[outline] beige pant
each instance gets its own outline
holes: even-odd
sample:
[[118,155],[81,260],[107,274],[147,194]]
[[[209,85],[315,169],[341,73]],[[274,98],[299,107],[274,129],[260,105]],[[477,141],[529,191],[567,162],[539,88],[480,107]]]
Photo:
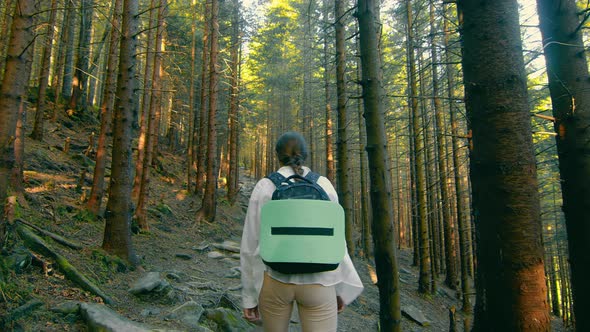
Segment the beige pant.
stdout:
[[265,332],[287,332],[293,307],[293,302],[297,302],[300,319],[303,332],[336,332],[337,328],[337,307],[336,294],[334,286],[327,287],[317,284],[298,285],[282,283],[272,278],[265,273],[264,280],[259,300],[259,307]]

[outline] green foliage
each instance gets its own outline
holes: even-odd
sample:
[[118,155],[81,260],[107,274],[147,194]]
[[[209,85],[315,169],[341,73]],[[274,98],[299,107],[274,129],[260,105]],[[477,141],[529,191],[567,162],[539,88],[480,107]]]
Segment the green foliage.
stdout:
[[74,216],[73,219],[79,222],[83,222],[86,223],[93,222],[97,220],[97,217],[92,213],[91,212],[84,209],[83,210],[79,210]]

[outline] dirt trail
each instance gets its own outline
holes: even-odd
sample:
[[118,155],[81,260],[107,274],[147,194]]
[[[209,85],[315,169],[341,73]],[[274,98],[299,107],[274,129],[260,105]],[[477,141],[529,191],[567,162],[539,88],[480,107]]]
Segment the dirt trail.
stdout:
[[[141,269],[129,270],[116,259],[105,254],[100,248],[104,220],[93,218],[84,211],[82,201],[89,188],[91,177],[89,172],[81,182],[82,169],[92,170],[93,160],[82,154],[89,130],[78,128],[74,130],[49,124],[46,143],[39,143],[27,139],[25,183],[30,208],[19,212],[21,217],[43,228],[84,244],[85,249],[77,251],[51,244],[116,301],[112,308],[124,317],[162,329],[191,330],[181,322],[168,317],[173,309],[190,300],[213,307],[221,305],[238,310],[240,301],[239,256],[234,252],[214,249],[213,244],[231,241],[239,244],[247,202],[255,180],[247,176],[248,170],[241,169],[241,190],[237,201],[232,207],[221,197],[219,202],[218,217],[214,223],[195,225],[193,221],[199,202],[196,197],[181,189],[184,169],[183,159],[178,157],[179,153],[164,152],[160,159],[164,170],[154,174],[150,196],[149,219],[152,230],[148,233],[134,235],[133,242],[141,260]],[[32,331],[82,331],[87,329],[78,316],[52,313],[49,309],[68,300],[100,303],[100,299],[81,290],[57,271],[46,273],[40,267],[32,266],[11,278],[11,288],[1,290],[8,301],[0,303],[0,312],[10,312],[32,298],[39,298],[45,305],[28,316],[12,323],[13,330]],[[420,310],[430,322],[429,326],[423,327],[405,317],[402,322],[404,331],[448,331],[448,308],[460,306],[454,292],[442,286],[435,295],[424,297],[416,294],[418,271],[411,266],[411,252],[401,249],[399,258],[403,308],[412,306]],[[365,292],[339,316],[339,331],[377,331],[379,302],[377,288],[372,281],[373,269],[370,262],[355,257],[354,263],[365,285]],[[145,301],[129,293],[129,289],[136,280],[150,271],[161,271],[175,290],[175,301]],[[66,137],[72,137],[71,150],[67,155],[59,149]],[[219,252],[222,257],[214,258],[213,252]],[[83,184],[81,189],[76,189],[78,182]]]

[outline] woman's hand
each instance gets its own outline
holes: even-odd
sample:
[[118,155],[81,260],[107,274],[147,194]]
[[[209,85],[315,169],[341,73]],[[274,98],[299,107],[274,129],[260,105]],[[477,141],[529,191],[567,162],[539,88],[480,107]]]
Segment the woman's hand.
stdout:
[[346,306],[344,302],[340,296],[337,296],[337,312],[339,313],[343,312]]
[[259,320],[260,320],[259,310],[257,305],[256,307],[243,309],[244,318],[251,322],[255,322]]

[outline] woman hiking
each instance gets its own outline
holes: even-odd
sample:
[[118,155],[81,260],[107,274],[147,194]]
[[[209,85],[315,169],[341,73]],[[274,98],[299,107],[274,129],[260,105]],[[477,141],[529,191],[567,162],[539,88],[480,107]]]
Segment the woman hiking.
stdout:
[[268,202],[277,198],[275,192],[281,184],[289,185],[295,183],[313,182],[325,199],[338,204],[338,196],[332,184],[327,178],[317,175],[304,165],[308,152],[304,138],[299,133],[287,132],[278,139],[275,150],[281,166],[276,172],[258,182],[251,195],[245,221],[241,245],[242,301],[244,317],[252,322],[262,320],[264,331],[271,332],[287,332],[294,303],[297,304],[303,332],[324,332],[337,331],[337,315],[363,291],[363,285],[343,244],[344,257],[340,263],[323,272],[309,272],[315,270],[303,269],[298,273],[296,264],[283,271],[284,266],[277,266],[263,262],[260,251],[261,208]]

